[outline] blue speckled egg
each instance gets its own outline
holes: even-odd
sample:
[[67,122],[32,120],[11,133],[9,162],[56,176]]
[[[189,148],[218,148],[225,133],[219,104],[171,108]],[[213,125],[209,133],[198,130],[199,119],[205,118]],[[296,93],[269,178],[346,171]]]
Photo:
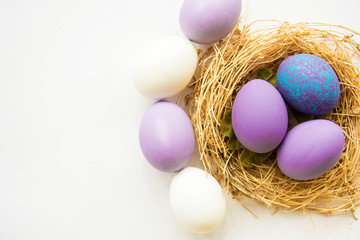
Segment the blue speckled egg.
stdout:
[[322,115],[331,111],[338,103],[340,96],[340,84],[336,73],[332,67],[327,62],[321,58],[311,54],[296,54],[285,59],[281,64],[277,72],[277,86],[279,91],[290,106],[299,111],[307,114],[316,115]]

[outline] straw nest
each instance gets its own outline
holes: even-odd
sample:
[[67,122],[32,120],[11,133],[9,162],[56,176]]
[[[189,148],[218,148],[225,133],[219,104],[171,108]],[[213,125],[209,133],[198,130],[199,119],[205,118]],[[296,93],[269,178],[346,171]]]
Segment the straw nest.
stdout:
[[[253,21],[250,25],[237,26],[226,40],[213,45],[202,54],[192,87],[192,93],[187,96],[190,103],[189,110],[200,152],[200,158],[206,170],[214,176],[233,197],[238,202],[244,196],[255,200],[269,207],[273,207],[277,210],[282,208],[286,211],[309,210],[325,214],[352,213],[354,217],[355,207],[360,204],[360,189],[359,185],[360,177],[359,143],[360,127],[360,75],[357,66],[352,60],[360,57],[360,44],[354,40],[354,36],[359,37],[359,33],[345,27],[325,24],[305,23],[291,24],[286,22],[270,21]],[[276,73],[278,67],[285,58],[296,53],[309,53],[317,55],[327,61],[338,74],[341,88],[341,96],[340,101],[336,108],[325,117],[337,123],[344,131],[346,138],[346,145],[340,160],[331,170],[321,177],[307,181],[299,181],[291,179],[282,174],[276,163],[276,154],[272,154],[266,161],[252,168],[246,168],[240,163],[236,154],[226,146],[226,137],[221,134],[220,127],[221,120],[225,117],[225,113],[232,109],[234,98],[241,87],[250,80],[256,78],[258,71],[265,67]],[[271,22],[270,27],[258,27],[259,23]]]

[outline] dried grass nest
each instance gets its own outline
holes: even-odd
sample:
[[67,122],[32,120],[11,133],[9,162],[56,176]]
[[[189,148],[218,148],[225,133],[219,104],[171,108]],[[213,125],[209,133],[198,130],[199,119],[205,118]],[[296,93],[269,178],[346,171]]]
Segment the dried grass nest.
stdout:
[[[195,133],[200,153],[200,158],[206,170],[215,177],[235,200],[241,202],[241,198],[245,196],[255,200],[269,207],[274,207],[276,211],[281,208],[286,211],[309,210],[324,214],[354,214],[356,206],[360,204],[360,104],[360,75],[357,64],[353,63],[352,59],[360,58],[360,44],[354,40],[354,36],[359,37],[359,33],[347,28],[335,25],[311,23],[303,23],[293,24],[271,20],[260,20],[234,29],[227,39],[213,45],[202,54],[192,86],[193,90],[187,97],[189,101],[189,114],[195,129]],[[282,61],[287,57],[297,53],[309,53],[314,54],[326,60],[338,74],[341,88],[341,96],[339,104],[326,118],[336,122],[344,131],[346,138],[345,149],[337,165],[324,175],[313,180],[305,181],[299,181],[291,179],[282,174],[276,163],[275,153],[269,159],[253,168],[245,168],[238,160],[233,151],[229,150],[225,142],[225,138],[220,132],[220,120],[224,118],[225,113],[232,109],[234,98],[241,87],[250,80],[255,78],[259,69],[266,67],[275,72]],[[271,26],[263,27],[257,26],[269,22]]]

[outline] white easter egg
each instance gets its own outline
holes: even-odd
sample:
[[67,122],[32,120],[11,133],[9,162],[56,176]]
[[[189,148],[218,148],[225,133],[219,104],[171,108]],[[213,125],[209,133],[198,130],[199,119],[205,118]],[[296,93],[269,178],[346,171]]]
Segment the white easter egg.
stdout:
[[179,172],[172,180],[170,188],[170,202],[171,208],[176,219],[189,230],[196,233],[207,233],[211,232],[217,228],[224,218],[226,207],[226,202],[221,188],[217,181],[211,175],[200,169],[191,167],[187,167]]
[[137,58],[134,70],[133,79],[136,89],[144,96],[155,99],[161,99],[171,97],[182,91],[189,83],[197,67],[198,57],[196,49],[192,43],[187,39],[175,36],[170,36],[156,41],[149,45]]

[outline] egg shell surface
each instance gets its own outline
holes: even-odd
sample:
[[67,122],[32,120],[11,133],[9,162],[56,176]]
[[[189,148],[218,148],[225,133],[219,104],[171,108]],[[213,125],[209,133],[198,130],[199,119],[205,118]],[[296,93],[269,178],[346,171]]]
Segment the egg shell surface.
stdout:
[[340,98],[340,86],[337,74],[331,66],[326,61],[321,58],[311,54],[297,54],[287,58],[281,63],[277,73],[277,86],[280,92],[286,101],[290,106],[299,111],[307,114],[316,115],[322,115],[331,111],[337,104]]
[[186,37],[197,43],[204,44],[209,44],[220,40],[230,33],[236,25],[240,15],[242,5],[241,0],[185,0],[182,5],[179,19],[181,28]]
[[288,125],[288,117],[286,105],[282,97],[275,87],[274,87],[268,82],[260,79],[256,79],[250,81],[243,86],[238,93],[235,99],[232,112],[232,122],[234,131],[238,139],[242,145],[251,151],[258,153],[264,153],[269,152],[276,148],[282,141],[286,133]]
[[203,234],[214,231],[221,223],[224,217],[226,210],[226,203],[220,186],[216,180],[211,175],[200,169],[191,167],[187,167],[179,172],[172,180],[169,195],[171,208],[174,215],[177,220],[190,231]]
[[162,99],[171,97],[181,92],[188,85],[192,78],[197,67],[198,57],[196,48],[189,40],[181,37],[173,36],[169,36],[156,41],[147,46],[136,59],[133,75],[133,79],[136,89],[144,96],[155,99]]
[[187,165],[193,154],[195,146],[195,137],[193,127],[188,116],[181,107],[171,102],[165,101],[158,101],[150,106],[144,114],[140,124],[139,135],[139,140],[141,149],[145,157],[151,165],[159,170],[167,172],[172,172],[179,171]]
[[289,177],[298,180],[310,180],[321,176],[331,169],[338,161],[343,151],[345,144],[345,138],[342,129],[337,124],[328,120],[318,119],[302,123],[296,126],[288,132],[283,142],[278,151],[277,158],[278,165],[282,172]]

